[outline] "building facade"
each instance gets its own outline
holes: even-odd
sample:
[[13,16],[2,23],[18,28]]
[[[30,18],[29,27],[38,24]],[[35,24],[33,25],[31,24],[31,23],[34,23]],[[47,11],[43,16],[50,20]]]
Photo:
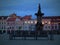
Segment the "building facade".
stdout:
[[[26,30],[30,31],[28,30],[33,31],[35,30],[35,25],[37,22],[37,20],[35,19],[30,18],[33,17],[31,15],[27,15],[23,17],[19,16],[16,15],[16,14],[12,14],[9,16],[0,16],[0,30]],[[43,26],[43,30],[60,30],[60,16],[44,16],[46,17],[41,17],[43,18],[42,21]]]
[[6,20],[8,16],[0,16],[0,30],[3,30],[1,31],[6,30],[7,30],[7,26],[6,28],[7,24],[7,21]]

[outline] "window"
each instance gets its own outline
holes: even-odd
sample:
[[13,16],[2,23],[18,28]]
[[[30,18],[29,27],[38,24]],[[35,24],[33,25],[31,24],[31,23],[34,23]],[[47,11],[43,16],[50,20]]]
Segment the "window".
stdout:
[[57,29],[57,26],[55,26],[55,29]]
[[47,27],[50,29],[50,26]]
[[30,24],[30,21],[27,22]]
[[23,27],[19,26],[19,30],[20,29]]
[[3,22],[2,23],[3,25]]
[[37,22],[38,21],[35,21],[35,25]]
[[60,24],[59,26],[59,31],[60,29]]
[[1,21],[0,23],[1,25]]
[[2,28],[3,30],[3,27]]
[[9,26],[7,29],[9,30]]
[[47,24],[47,21],[44,22]]
[[33,21],[30,22],[33,23]]
[[45,29],[47,29],[47,26],[45,26]]
[[11,28],[14,29],[14,27]]
[[5,25],[4,28],[5,30]]
[[11,29],[11,27],[8,28]]
[[24,22],[27,23],[27,21]]
[[44,22],[41,23],[44,24]]
[[47,23],[50,24],[50,21]]
[[27,26],[25,26],[24,29],[25,31],[27,28]]
[[6,22],[3,23],[6,24]]
[[52,29],[54,29],[54,26],[52,26]]

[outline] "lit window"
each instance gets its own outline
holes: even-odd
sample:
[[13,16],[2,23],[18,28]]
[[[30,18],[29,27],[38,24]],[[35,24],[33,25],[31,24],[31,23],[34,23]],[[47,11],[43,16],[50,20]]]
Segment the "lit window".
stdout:
[[30,21],[27,22],[30,24]]
[[47,23],[47,21],[44,22]]
[[41,23],[44,24],[44,22]]
[[35,25],[37,22],[38,21],[35,21]]
[[27,23],[27,21],[24,22]]
[[33,23],[33,21],[30,22]]
[[50,21],[47,23],[50,24]]

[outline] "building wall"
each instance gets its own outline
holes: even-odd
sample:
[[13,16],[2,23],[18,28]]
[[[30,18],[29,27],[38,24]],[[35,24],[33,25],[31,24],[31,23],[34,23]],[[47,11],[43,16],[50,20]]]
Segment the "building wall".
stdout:
[[[2,20],[2,19],[0,19],[0,30],[31,30],[31,31],[34,31],[35,30],[35,25],[37,23],[37,20],[36,19],[31,19],[31,16],[30,17],[29,16],[25,16],[25,17],[21,18],[19,16],[16,16],[16,14],[15,15],[13,14],[14,16],[11,15],[11,16],[8,16],[6,20],[4,19]],[[43,30],[59,30],[60,29],[60,18],[58,18],[58,16],[54,17],[52,16],[52,17],[45,17],[42,19],[42,24],[43,24]],[[9,18],[12,17],[12,18]],[[27,17],[27,18],[26,17]],[[56,17],[57,17],[57,18]]]
[[7,24],[5,19],[1,19],[0,22],[0,30],[8,30],[6,28],[6,24]]

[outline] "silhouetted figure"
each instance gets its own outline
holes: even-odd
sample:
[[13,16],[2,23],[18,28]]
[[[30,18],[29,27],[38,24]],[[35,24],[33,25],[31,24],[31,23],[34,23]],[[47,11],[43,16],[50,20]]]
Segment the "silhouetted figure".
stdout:
[[54,40],[53,33],[52,29],[50,32],[50,40]]

